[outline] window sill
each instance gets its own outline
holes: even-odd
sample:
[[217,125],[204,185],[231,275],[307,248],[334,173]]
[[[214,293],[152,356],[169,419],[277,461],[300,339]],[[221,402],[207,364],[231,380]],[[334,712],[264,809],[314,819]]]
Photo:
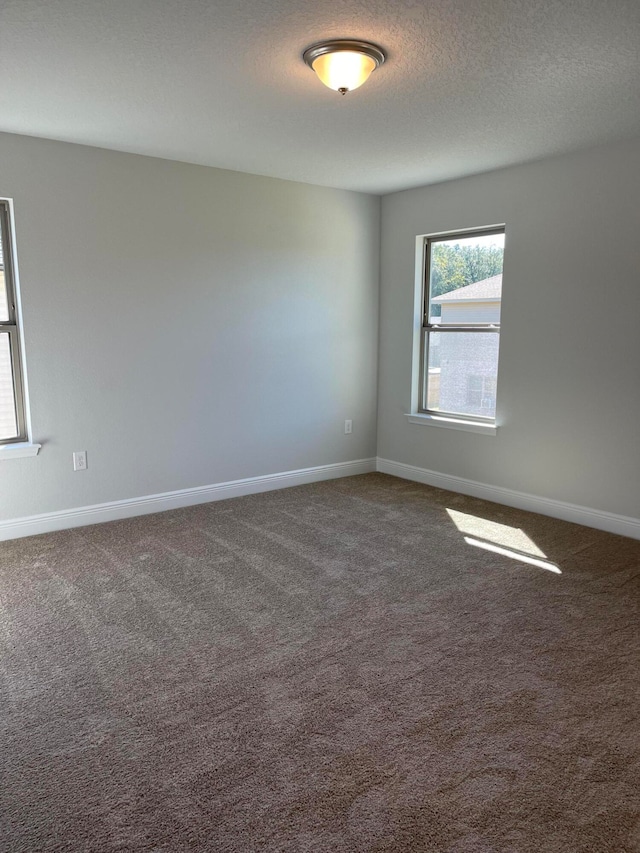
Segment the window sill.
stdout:
[[41,448],[41,444],[26,442],[19,442],[19,443],[0,445],[0,461],[6,459],[10,459],[36,456]]
[[446,428],[488,435],[496,435],[498,427],[494,424],[476,421],[457,419],[450,417],[441,416],[419,413],[409,413],[405,415],[410,423],[436,427]]

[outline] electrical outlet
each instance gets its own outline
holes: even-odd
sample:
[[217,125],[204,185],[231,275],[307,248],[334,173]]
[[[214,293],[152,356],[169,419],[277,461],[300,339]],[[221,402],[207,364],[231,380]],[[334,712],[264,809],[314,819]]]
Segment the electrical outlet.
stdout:
[[344,433],[347,435],[352,433],[353,424],[351,419],[346,419],[344,423]]
[[74,471],[81,471],[87,469],[87,456],[86,451],[79,451],[73,453],[73,463]]

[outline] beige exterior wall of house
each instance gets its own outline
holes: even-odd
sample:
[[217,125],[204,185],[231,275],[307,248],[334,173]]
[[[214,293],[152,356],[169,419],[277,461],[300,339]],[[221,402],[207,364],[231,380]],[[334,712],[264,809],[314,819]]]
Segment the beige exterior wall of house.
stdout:
[[494,302],[473,302],[443,303],[440,323],[445,324],[492,323],[500,323],[500,301]]

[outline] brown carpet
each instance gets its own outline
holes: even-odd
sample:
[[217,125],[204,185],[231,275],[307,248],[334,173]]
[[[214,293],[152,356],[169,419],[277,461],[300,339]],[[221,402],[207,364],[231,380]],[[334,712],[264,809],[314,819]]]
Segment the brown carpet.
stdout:
[[448,853],[623,853],[640,850],[640,744],[638,739],[640,636],[640,543],[389,477],[372,474],[0,544],[0,797],[1,851],[215,851],[332,851],[440,851]]

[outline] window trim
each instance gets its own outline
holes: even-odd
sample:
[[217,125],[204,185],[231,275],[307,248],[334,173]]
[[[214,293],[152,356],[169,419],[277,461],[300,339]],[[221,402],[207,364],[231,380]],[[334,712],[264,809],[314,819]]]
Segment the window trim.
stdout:
[[437,427],[476,433],[483,435],[497,435],[498,426],[494,422],[488,423],[471,420],[462,420],[445,416],[439,416],[422,413],[407,413],[405,416],[410,424],[417,424],[422,426]]
[[430,323],[430,269],[432,244],[452,239],[506,234],[505,224],[500,224],[481,228],[466,229],[421,236],[421,243],[419,339],[417,349],[418,361],[417,390],[416,405],[409,420],[412,423],[422,422],[433,425],[464,429],[464,424],[475,425],[483,429],[471,430],[494,435],[497,427],[497,411],[495,417],[488,417],[476,414],[470,415],[442,410],[430,409],[425,405],[428,395],[427,378],[428,340],[430,332],[465,332],[500,333],[500,323],[471,323],[455,325],[439,325]]
[[16,280],[16,268],[14,254],[12,220],[12,207],[9,199],[0,199],[0,231],[2,242],[4,273],[8,310],[8,320],[0,320],[0,333],[7,333],[9,337],[13,383],[14,404],[18,434],[7,439],[0,439],[0,449],[18,444],[23,445],[29,441],[22,353],[22,339],[20,331],[20,321]]

